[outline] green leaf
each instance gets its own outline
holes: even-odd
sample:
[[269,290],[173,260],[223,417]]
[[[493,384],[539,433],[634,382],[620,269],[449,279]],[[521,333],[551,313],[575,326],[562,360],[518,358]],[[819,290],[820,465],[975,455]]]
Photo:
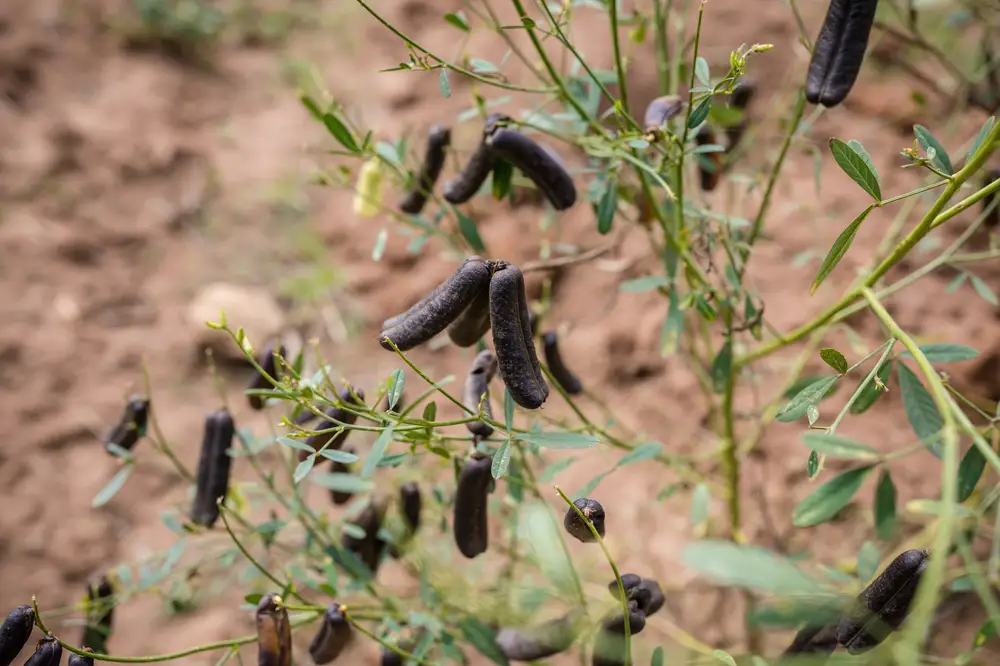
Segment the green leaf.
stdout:
[[492,74],[500,72],[495,64],[487,60],[479,58],[470,58],[470,66],[473,71],[480,74]]
[[705,58],[699,56],[696,60],[695,67],[695,74],[698,80],[705,86],[710,86],[710,72],[708,64]]
[[[937,343],[933,344],[923,345],[918,348],[931,363],[950,362],[958,362],[970,360],[979,356],[979,351],[973,348],[964,345],[949,343]],[[907,350],[901,355],[909,358],[913,358],[912,354]]]
[[718,584],[767,592],[779,595],[804,594],[815,594],[822,591],[820,584],[798,569],[792,561],[772,551],[755,546],[738,544],[733,542],[720,540],[703,540],[686,545],[682,552],[682,561],[686,566]]
[[803,443],[817,453],[834,458],[862,460],[874,460],[879,457],[879,453],[871,447],[848,438],[833,434],[819,434],[812,431],[801,436]]
[[881,556],[881,552],[877,545],[869,541],[865,541],[859,549],[857,560],[857,573],[859,580],[863,583],[871,580],[877,571]]
[[321,472],[317,471],[310,475],[310,481],[314,484],[333,491],[348,493],[363,493],[368,492],[374,489],[374,482],[369,479],[364,479],[356,475],[336,472]]
[[511,186],[512,182],[514,169],[508,161],[501,159],[496,159],[493,167],[491,179],[492,195],[495,200],[500,201],[512,192]]
[[991,116],[985,121],[971,147],[966,158],[967,163],[980,149],[991,131],[995,122],[995,117]]
[[124,464],[116,474],[98,493],[93,499],[91,506],[93,508],[98,508],[104,505],[112,499],[122,488],[134,470],[134,464]]
[[315,452],[314,448],[303,441],[291,438],[283,437],[277,438],[277,442],[285,446],[295,449],[305,451],[311,454]]
[[298,463],[294,471],[293,478],[294,484],[299,484],[309,473],[315,464],[316,456],[314,453]]
[[825,522],[833,518],[850,502],[873,467],[868,466],[846,471],[819,487],[797,505],[793,512],[793,524],[797,527],[809,527]]
[[[898,377],[905,411],[909,422],[915,433],[922,442],[928,443],[935,439],[943,425],[943,420],[932,398],[918,377],[904,363],[898,363]],[[940,445],[936,443],[932,446],[932,452],[939,456]]]
[[458,218],[459,228],[462,235],[476,254],[483,254],[487,251],[474,221],[458,209],[454,209]]
[[729,666],[737,666],[735,659],[730,655],[724,651],[716,649],[713,653],[716,659],[720,662]]
[[841,375],[845,375],[848,371],[849,365],[844,355],[835,349],[831,348],[823,348],[819,353],[822,360]]
[[568,457],[556,461],[551,464],[542,471],[538,478],[539,482],[551,482],[558,474],[566,469],[578,459],[574,457]]
[[[790,399],[794,397],[805,388],[815,382],[826,378],[826,375],[809,375],[800,378],[785,390],[783,394],[783,398]],[[836,392],[838,384],[835,384],[825,393],[824,398],[832,396]]]
[[839,374],[817,380],[804,388],[793,398],[786,405],[775,417],[779,422],[792,422],[804,415],[810,405],[817,405],[825,396],[830,387],[834,385],[839,378]]
[[650,666],[664,666],[664,652],[663,648],[658,646],[653,651],[651,659]]
[[346,149],[350,152],[357,154],[360,150],[353,136],[344,123],[333,113],[321,111],[315,101],[307,95],[301,93],[300,98],[301,101],[315,118],[321,121],[332,136]]
[[609,472],[602,472],[593,478],[573,495],[574,500],[584,497],[589,497],[597,487],[603,480],[607,476]]
[[732,345],[731,339],[727,338],[713,361],[710,372],[713,388],[716,394],[722,394],[725,390],[733,370],[732,367],[733,362]]
[[539,500],[524,505],[518,519],[518,536],[521,543],[528,544],[544,576],[560,590],[569,593],[574,588],[572,571],[573,565],[562,545],[561,525],[554,520],[547,505]]
[[405,383],[405,376],[403,370],[396,368],[393,371],[389,378],[387,394],[388,398],[388,402],[390,410],[394,410],[402,394]]
[[469,32],[469,28],[468,23],[463,12],[460,11],[456,13],[446,13],[444,16],[444,20],[455,27],[467,33]]
[[509,466],[511,455],[511,439],[504,442],[493,456],[491,468],[492,475],[494,479],[501,479],[505,474]]
[[957,482],[958,487],[957,494],[957,502],[964,502],[972,495],[982,475],[985,465],[985,456],[974,442],[961,461],[959,466]]
[[935,154],[931,161],[937,169],[943,172],[947,175],[953,175],[955,171],[947,152],[937,139],[924,127],[918,124],[914,126],[914,134],[922,148],[929,154],[932,148]]
[[598,232],[603,235],[611,231],[614,218],[617,208],[617,183],[615,179],[610,178],[605,180],[603,193],[596,208],[597,226]]
[[711,108],[712,98],[712,94],[707,94],[694,108],[691,113],[687,125],[689,129],[694,129],[703,123],[706,119]]
[[971,285],[978,295],[990,304],[994,306],[998,306],[998,300],[996,294],[978,277],[970,273],[969,274],[969,280]]
[[896,490],[888,469],[883,469],[876,490],[874,504],[874,520],[877,534],[879,538],[885,541],[891,540],[896,527]]
[[685,319],[684,311],[680,306],[682,298],[675,287],[671,285],[669,292],[670,297],[667,312],[661,332],[660,347],[661,358],[676,353],[681,335],[684,329]]
[[844,172],[877,202],[881,202],[881,191],[878,176],[869,165],[870,157],[866,160],[867,153],[863,155],[858,153],[854,148],[838,138],[831,138],[828,143],[835,160]]
[[328,448],[321,451],[320,455],[327,459],[344,464],[350,464],[358,461],[359,457],[355,454],[350,452],[336,449],[330,449]]
[[810,454],[807,460],[807,475],[810,480],[816,477],[819,471],[819,455],[814,449]]
[[820,285],[839,263],[850,247],[861,225],[874,206],[870,204],[860,215],[851,222],[837,238],[824,259],[810,289],[810,294],[814,294]]
[[668,285],[669,281],[667,277],[662,275],[651,275],[630,280],[620,283],[619,287],[619,291],[627,293],[642,293],[651,291]]
[[[875,404],[875,403],[885,391],[879,388],[874,378],[865,387],[852,404],[850,410],[851,414],[862,414]],[[891,374],[893,360],[888,360],[879,367],[876,377],[884,386],[887,383]]]
[[448,70],[444,68],[440,69],[439,82],[439,87],[443,97],[447,99],[451,97],[451,88],[449,80]]
[[622,457],[615,466],[622,467],[627,465],[652,459],[658,456],[663,449],[663,445],[659,442],[654,441],[641,444]]
[[384,255],[388,238],[388,230],[383,227],[379,232],[376,238],[376,241],[373,247],[371,256],[373,261],[379,262]]
[[880,177],[870,155],[860,142],[856,140],[851,140],[847,142],[848,146],[861,157],[874,175],[876,180],[880,182]]
[[366,460],[361,473],[362,478],[369,478],[373,472],[386,450],[393,437],[394,424],[391,424],[381,431]]
[[690,512],[690,523],[696,528],[702,525],[708,519],[709,508],[711,497],[708,486],[704,483],[699,483],[695,488],[692,497]]
[[567,432],[551,433],[517,433],[515,437],[524,442],[546,448],[563,449],[579,449],[592,447],[599,443],[598,438],[588,435]]
[[512,431],[512,429],[515,407],[510,391],[505,386],[504,405],[505,425],[509,436]]

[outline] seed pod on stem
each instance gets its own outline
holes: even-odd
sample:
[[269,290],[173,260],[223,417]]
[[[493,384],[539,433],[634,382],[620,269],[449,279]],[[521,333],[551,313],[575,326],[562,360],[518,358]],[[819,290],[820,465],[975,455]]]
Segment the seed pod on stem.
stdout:
[[660,586],[656,581],[649,579],[643,579],[641,582],[629,591],[629,598],[636,601],[647,618],[661,609],[665,602],[665,598]]
[[329,663],[335,660],[349,643],[353,636],[353,628],[344,613],[346,607],[334,602],[327,607],[319,628],[309,646],[309,651],[314,663],[320,665]]
[[[70,653],[68,661],[68,666],[94,666],[94,659],[91,657],[81,655],[74,653]],[[93,653],[92,649],[84,646],[83,651]]]
[[[343,505],[350,501],[355,493],[334,490],[330,489],[332,502],[336,505]],[[348,464],[336,461],[332,461],[332,473],[350,473],[350,468]],[[342,449],[346,452],[354,454],[357,450],[352,446],[347,446]]]
[[[347,428],[339,432],[328,432],[316,434],[309,437],[305,443],[317,452],[325,446],[329,450],[339,450],[351,433],[351,429]],[[316,430],[327,430],[341,424],[349,426],[354,424],[358,418],[356,414],[342,407],[334,405],[325,410],[326,418],[317,425]],[[355,405],[359,407],[364,407],[365,394],[363,390],[349,385],[339,395],[340,401],[346,405]],[[301,462],[310,455],[307,451],[299,450],[298,457]]]
[[475,451],[466,461],[459,476],[455,500],[453,523],[453,531],[456,544],[460,552],[467,558],[471,559],[485,552],[488,546],[488,516],[487,507],[491,477],[492,457],[480,453]]
[[260,599],[256,613],[256,623],[258,639],[258,666],[290,666],[292,649],[291,632],[287,610],[281,605],[282,601],[281,597],[275,593],[268,593]]
[[28,605],[20,605],[11,610],[0,627],[0,666],[9,666],[28,642],[35,620],[33,608]]
[[[703,191],[713,191],[718,185],[723,169],[723,153],[719,152],[703,153],[698,156],[700,186]],[[696,134],[695,139],[698,146],[703,146],[716,144],[716,139],[713,130],[705,123]]]
[[[483,412],[486,417],[492,418],[492,411],[489,392],[489,382],[496,373],[497,365],[496,357],[491,350],[486,349],[480,352],[475,358],[466,377],[463,393],[463,402],[466,407],[478,414],[480,400],[485,396],[483,400]],[[483,439],[490,437],[494,431],[490,425],[483,421],[466,422],[467,429],[474,435]]]
[[410,534],[414,533],[419,529],[422,506],[422,496],[418,484],[414,482],[406,482],[400,486],[399,492],[400,508]]
[[[622,584],[628,599],[630,597],[631,591],[639,585],[643,579],[639,576],[635,574],[621,574]],[[619,591],[617,579],[608,582],[608,589],[612,596],[620,600],[621,596]]]
[[576,609],[566,615],[532,627],[503,627],[496,633],[495,641],[501,652],[511,661],[529,662],[543,659],[568,650],[579,635],[581,627],[580,620],[584,614],[581,609]]
[[814,46],[806,82],[806,99],[813,104],[821,104],[828,108],[838,105],[846,98],[854,84],[862,65],[871,29],[874,21],[878,0],[831,0],[818,37]]
[[147,398],[135,395],[128,400],[123,414],[119,422],[111,428],[104,439],[104,443],[109,452],[113,454],[108,446],[113,444],[126,450],[131,450],[141,437],[145,436],[150,404]]
[[197,478],[196,496],[192,506],[191,519],[195,524],[211,528],[220,516],[220,510],[217,500],[227,495],[232,460],[228,452],[235,434],[235,425],[227,410],[224,408],[211,413],[206,417]]
[[460,173],[453,179],[445,184],[443,190],[443,198],[453,204],[459,204],[467,202],[477,193],[493,169],[495,162],[495,157],[485,141],[486,137],[491,133],[498,123],[510,121],[508,116],[498,113],[490,113],[487,118],[484,128],[482,138],[476,149]]
[[572,179],[555,153],[539,144],[532,139],[511,129],[501,127],[495,129],[485,140],[494,155],[511,163],[533,182],[557,211],[562,211],[571,207],[576,201],[576,191]]
[[[597,541],[587,522],[582,520],[574,507],[569,507],[564,518],[564,527],[570,535],[584,543]],[[605,512],[603,506],[595,500],[584,498],[580,498],[574,501],[574,506],[580,509],[586,518],[592,522],[598,534],[603,538],[605,534]]]
[[447,328],[447,335],[455,345],[464,348],[470,347],[476,344],[490,329],[489,282],[483,284],[481,288],[470,304]]
[[582,384],[577,376],[568,369],[561,355],[558,342],[558,337],[555,331],[548,331],[542,335],[543,350],[547,365],[554,378],[567,394],[574,395],[580,394],[583,389]]
[[87,587],[86,616],[86,622],[82,636],[81,645],[92,648],[98,653],[107,654],[107,640],[111,637],[114,608],[114,588],[107,576],[101,576],[98,580],[91,582]]
[[[257,361],[263,370],[272,378],[277,379],[277,365],[275,353],[274,341],[267,344]],[[256,390],[272,389],[273,385],[264,375],[255,369],[255,376],[247,389]],[[266,397],[261,395],[251,394],[247,396],[250,407],[255,410],[261,410],[265,407]],[[284,358],[287,352],[283,345],[279,345],[277,349],[277,355]]]
[[837,636],[837,625],[835,621],[827,625],[806,625],[796,634],[791,644],[782,654],[779,663],[786,661],[798,655],[829,655],[835,651],[838,645]]
[[377,572],[381,562],[382,556],[388,545],[378,534],[381,527],[386,508],[384,503],[373,498],[350,523],[364,531],[364,537],[360,538],[345,532],[342,539],[342,546],[360,559],[368,568],[374,576]]
[[745,113],[746,109],[756,93],[756,85],[748,81],[742,81],[734,90],[732,94],[730,103],[732,107],[740,110],[744,114],[735,125],[726,128],[726,132],[728,140],[727,152],[730,152],[736,148],[742,139],[748,125],[748,123]]
[[26,661],[24,666],[59,666],[62,654],[62,645],[52,636],[47,636],[38,641],[34,652]]
[[516,267],[505,262],[498,262],[490,284],[491,327],[500,376],[509,391],[514,402],[527,409],[536,409],[544,403],[550,392],[539,365],[530,326],[529,311],[522,272]]
[[652,100],[647,107],[644,116],[644,131],[647,133],[653,133],[664,128],[669,120],[683,111],[685,104],[678,95],[665,95]]
[[431,127],[429,134],[425,155],[414,187],[403,199],[400,204],[400,210],[405,213],[416,215],[422,211],[439,177],[445,162],[447,149],[450,144],[450,129],[446,126],[438,124]]
[[[637,600],[632,599],[627,602],[629,617],[629,631],[631,635],[635,635],[641,632],[644,628],[647,617],[640,607]],[[613,611],[606,616],[602,622],[602,630],[612,633],[624,635],[625,628],[624,621],[624,614],[620,608]]]

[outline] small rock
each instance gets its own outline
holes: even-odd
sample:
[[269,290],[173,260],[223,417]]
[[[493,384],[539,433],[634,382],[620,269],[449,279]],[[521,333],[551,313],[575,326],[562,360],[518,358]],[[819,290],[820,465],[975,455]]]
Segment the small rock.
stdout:
[[209,328],[205,322],[219,322],[223,311],[228,325],[234,332],[241,326],[253,347],[262,349],[269,339],[285,327],[285,315],[275,299],[266,289],[223,282],[208,284],[199,292],[188,306],[187,319],[192,331],[192,337],[199,349],[210,349],[220,360],[246,362],[242,352],[226,332]]

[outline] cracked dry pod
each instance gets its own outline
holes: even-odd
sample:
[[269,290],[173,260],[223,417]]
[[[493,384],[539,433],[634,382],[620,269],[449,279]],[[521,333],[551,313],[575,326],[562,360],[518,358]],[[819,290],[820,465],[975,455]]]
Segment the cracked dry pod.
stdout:
[[[724,166],[722,152],[698,154],[699,178],[700,187],[704,192],[712,191],[718,186]],[[717,144],[715,132],[705,123],[696,134],[695,141],[698,146],[704,146]]]
[[[571,536],[584,543],[597,541],[595,536],[587,524],[571,506],[564,515],[564,528]],[[593,524],[598,534],[603,538],[605,534],[605,512],[603,506],[595,500],[587,498],[580,498],[572,502]]]
[[430,127],[424,158],[413,189],[400,201],[400,210],[405,213],[415,215],[422,211],[439,177],[445,162],[447,149],[450,144],[450,129],[444,125],[438,124]]
[[927,565],[928,551],[913,549],[905,551],[898,556],[865,588],[842,618],[837,627],[837,641],[852,654],[860,654],[877,646],[891,633],[901,626],[908,613],[922,575]]
[[145,436],[147,427],[148,415],[150,403],[148,399],[141,396],[135,395],[129,398],[122,416],[119,422],[109,430],[104,439],[105,448],[114,455],[108,445],[114,445],[130,451],[141,437]]
[[[986,215],[983,224],[988,229],[994,229],[1000,226],[1000,202]],[[1000,168],[992,168],[985,172],[982,187],[986,187],[1000,179]],[[997,197],[995,192],[985,196],[982,200],[982,207],[985,212]]]
[[281,606],[282,600],[277,593],[268,593],[260,599],[256,612],[256,624],[258,639],[258,666],[290,666],[292,649],[291,632],[287,610]]
[[[489,418],[493,417],[489,391],[489,383],[495,375],[497,368],[497,362],[496,357],[492,351],[487,349],[478,353],[469,369],[463,389],[463,404],[474,413],[478,414],[480,400],[483,399],[483,414]],[[466,422],[466,426],[470,433],[479,438],[485,439],[491,436],[494,430],[490,425],[483,421]]]
[[813,104],[821,104],[828,108],[840,104],[848,95],[856,80],[862,65],[871,29],[874,21],[878,0],[830,0],[827,13],[814,47],[808,71],[806,86],[806,99]]
[[[94,666],[94,661],[93,657],[85,656],[74,653],[70,653],[68,661],[68,666]],[[82,649],[86,652],[95,652],[90,648],[86,646]]]
[[235,425],[227,410],[223,408],[209,414],[206,418],[198,471],[196,493],[191,512],[191,521],[195,524],[211,528],[219,518],[220,510],[217,500],[227,496],[232,460],[228,452],[235,434]]
[[24,666],[59,666],[62,654],[62,646],[53,636],[47,636],[38,641],[34,652],[25,662]]
[[471,559],[485,552],[488,546],[488,499],[490,486],[493,479],[491,471],[492,457],[475,451],[465,462],[460,473],[456,491],[453,524],[454,539],[459,550],[465,557]]
[[377,573],[383,554],[389,544],[377,534],[381,528],[386,508],[383,502],[376,501],[373,497],[350,523],[365,533],[363,537],[358,537],[346,531],[343,533],[342,544],[343,548],[351,552],[367,566],[373,577]]
[[526,409],[536,409],[544,403],[550,392],[539,365],[530,326],[529,312],[522,273],[517,267],[503,262],[498,262],[490,284],[490,312],[492,332],[499,373],[514,402]]
[[558,337],[555,331],[548,331],[542,335],[543,351],[547,365],[552,376],[569,395],[579,395],[583,389],[582,384],[577,376],[569,370],[561,356],[558,341]]
[[353,635],[352,627],[345,615],[346,607],[333,601],[325,611],[320,627],[310,643],[309,651],[314,663],[320,665],[332,662],[339,656],[352,639]]
[[[331,489],[331,499],[334,504],[339,506],[348,503],[354,496],[354,492],[349,492],[339,491]],[[332,461],[331,469],[332,473],[336,473],[349,474],[351,471],[350,464],[337,461]],[[342,449],[346,453],[356,454],[356,449],[352,446],[347,446]]]
[[644,131],[647,133],[652,133],[665,128],[669,120],[682,112],[685,106],[679,95],[666,95],[654,99],[650,102],[645,111],[644,118]]
[[507,659],[514,661],[529,662],[543,659],[564,652],[571,647],[581,630],[581,620],[586,614],[580,609],[575,609],[564,616],[530,627],[503,627],[496,633],[495,640],[497,646]]
[[454,205],[464,203],[471,199],[480,189],[495,166],[495,157],[486,142],[486,138],[499,123],[511,121],[510,117],[500,113],[492,113],[487,116],[480,142],[467,163],[456,177],[445,184],[443,188],[443,198]]
[[[340,450],[350,434],[352,429],[346,428],[340,432],[332,433],[328,432],[316,434],[309,437],[305,443],[317,452],[326,445],[326,450]],[[342,407],[331,405],[324,412],[326,416],[314,429],[319,430],[326,430],[341,424],[354,425],[357,419],[356,414]],[[364,407],[365,394],[363,390],[349,385],[339,395],[340,401],[346,405],[354,405],[360,408]],[[301,461],[310,455],[306,450],[299,450],[297,458]],[[356,398],[351,393],[352,388]]]
[[470,256],[463,263],[446,281],[434,289],[430,294],[408,310],[385,321],[380,336],[380,346],[392,352],[392,346],[387,342],[386,337],[402,351],[407,351],[428,341],[444,330],[462,314],[474,300],[484,286],[490,284],[490,269],[485,260],[478,256]]
[[11,610],[0,627],[0,666],[9,666],[28,642],[34,625],[35,615],[32,607],[28,605],[20,605]]
[[[267,344],[257,361],[267,375],[277,380],[277,361],[275,357],[275,348],[273,340]],[[247,389],[253,390],[273,389],[271,382],[255,368],[255,376]],[[251,394],[247,396],[250,407],[255,410],[262,410],[265,406],[267,396]],[[286,354],[286,348],[280,344],[277,349],[278,356],[284,358]]]
[[107,641],[111,637],[114,611],[114,587],[106,575],[88,585],[87,592],[87,598],[85,606],[86,620],[80,645],[92,648],[98,653],[108,654]]
[[782,654],[779,663],[786,663],[794,660],[799,655],[828,655],[833,653],[838,646],[837,633],[837,622],[824,625],[807,625],[797,632],[792,642]]
[[458,347],[467,348],[476,344],[490,329],[489,287],[488,282],[483,284],[471,303],[446,329],[449,339]]
[[500,127],[493,130],[485,140],[494,155],[509,162],[533,182],[557,211],[563,211],[574,205],[576,198],[575,184],[556,153],[526,136],[511,129]]

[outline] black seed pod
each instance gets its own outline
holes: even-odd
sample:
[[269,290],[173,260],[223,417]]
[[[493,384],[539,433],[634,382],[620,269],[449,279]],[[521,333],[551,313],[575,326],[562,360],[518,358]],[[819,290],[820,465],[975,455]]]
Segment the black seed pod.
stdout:
[[140,396],[132,396],[129,400],[120,421],[108,432],[104,439],[105,448],[112,444],[116,445],[126,450],[131,450],[138,440],[146,434],[149,408],[150,404],[148,399]]
[[503,114],[493,113],[488,115],[484,128],[483,137],[467,164],[455,178],[444,185],[443,192],[444,199],[453,204],[465,203],[477,193],[494,167],[495,159],[485,141],[486,137],[491,133],[498,123],[509,121],[509,117]]
[[[487,417],[492,418],[492,411],[489,392],[489,382],[496,373],[497,365],[496,357],[492,351],[487,349],[480,352],[475,358],[468,372],[463,392],[463,404],[473,412],[478,413],[479,403],[484,393],[486,394],[483,403],[483,412]],[[474,435],[484,439],[490,437],[494,431],[490,425],[482,421],[466,422],[467,429]]]
[[835,622],[827,625],[806,625],[796,634],[791,644],[782,654],[782,660],[795,655],[830,655],[836,650],[838,644],[837,637],[837,626]]
[[744,110],[747,108],[757,92],[757,87],[755,83],[744,79],[732,92],[730,104],[737,109]]
[[406,351],[426,342],[442,331],[465,311],[475,299],[481,289],[490,282],[490,271],[485,260],[477,256],[471,256],[464,261],[460,268],[431,294],[431,296],[401,315],[388,320],[380,335],[380,345],[391,352],[392,348],[384,338],[388,337],[401,351]]
[[860,594],[851,608],[841,619],[837,627],[837,641],[852,654],[858,654],[876,647],[892,632],[901,626],[907,615],[921,577],[927,565],[928,551],[914,549],[905,551],[892,561],[880,575]]
[[430,130],[424,159],[415,186],[403,199],[400,204],[400,210],[405,213],[412,214],[419,214],[425,206],[445,163],[447,149],[450,144],[450,129],[443,125],[433,125]]
[[554,378],[569,395],[576,395],[582,392],[583,388],[579,379],[566,366],[561,356],[556,332],[548,331],[542,335],[543,351],[547,365]]
[[500,376],[509,391],[514,402],[527,409],[536,409],[544,403],[549,394],[549,388],[540,369],[530,327],[529,314],[522,273],[517,267],[501,262],[490,283],[491,326]]
[[629,599],[637,602],[639,607],[647,617],[651,616],[661,609],[665,602],[665,598],[660,586],[656,581],[649,579],[644,579],[629,591]]
[[385,513],[385,507],[383,503],[371,500],[351,523],[365,532],[364,538],[358,538],[345,532],[342,539],[342,546],[355,555],[368,567],[373,576],[377,573],[383,555],[388,544],[378,535]]
[[258,666],[290,666],[292,653],[291,630],[287,610],[279,605],[282,601],[281,597],[275,593],[268,593],[260,599],[256,613],[256,623],[258,639]]
[[576,191],[572,178],[560,162],[557,155],[528,137],[507,128],[496,128],[486,139],[487,144],[494,155],[507,161],[517,168],[536,185],[556,210],[562,211],[572,206],[576,200]]
[[111,637],[114,606],[114,588],[106,576],[102,576],[99,580],[89,583],[87,591],[86,614],[87,619],[82,636],[81,645],[92,648],[98,653],[107,654],[107,640]]
[[[326,445],[327,450],[340,450],[351,432],[348,428],[338,433],[322,433],[313,435],[306,440],[306,444],[310,446],[314,451],[318,451]],[[314,429],[323,431],[341,424],[352,425],[357,421],[357,415],[341,407],[331,406],[325,410],[326,418]],[[359,407],[364,407],[365,392],[358,388],[349,386],[339,393],[340,401],[347,405],[355,405]],[[306,450],[300,450],[298,455],[300,462],[310,455]],[[351,394],[352,387],[357,398],[355,399]]]
[[197,478],[196,496],[192,506],[191,519],[193,523],[207,527],[212,527],[219,517],[220,511],[217,500],[227,495],[232,460],[228,452],[235,434],[235,425],[227,410],[223,408],[210,414],[206,418]]
[[644,129],[646,133],[650,133],[665,127],[668,121],[673,117],[680,113],[684,108],[684,103],[678,95],[665,95],[657,98],[651,101],[647,107],[644,116]]
[[24,666],[58,666],[60,662],[62,654],[62,646],[53,636],[47,636],[38,641],[34,652],[26,661]]
[[[989,229],[993,229],[1000,226],[1000,202],[988,215],[984,220],[985,227]],[[995,168],[986,171],[982,186],[985,187],[1000,179],[1000,168]],[[982,205],[984,212],[996,198],[995,192],[985,196],[982,200]]]
[[[331,496],[332,502],[336,505],[343,505],[350,501],[355,493],[331,490]],[[348,464],[336,461],[332,461],[332,473],[350,473],[350,468]],[[342,450],[349,453],[356,453],[356,449],[352,446],[346,446]]]
[[15,608],[9,613],[0,627],[0,666],[9,666],[15,659],[26,644],[30,636],[35,618],[33,608],[27,605],[22,605]]
[[[94,666],[94,660],[92,657],[84,656],[74,653],[70,653],[68,661],[68,666]],[[88,647],[84,647],[83,650],[87,652],[94,652]]]
[[467,558],[471,559],[485,552],[488,546],[488,518],[487,507],[490,484],[493,479],[491,471],[492,457],[476,452],[465,462],[459,477],[455,500],[453,523],[454,538],[460,552]]
[[[631,591],[639,585],[643,579],[639,576],[635,574],[622,574],[621,578],[624,589],[628,598],[631,598]],[[621,597],[619,591],[617,580],[613,580],[608,583],[608,589],[613,597],[620,600]]]
[[824,22],[814,46],[806,83],[806,96],[809,103],[832,107],[838,105],[847,97],[860,71],[879,0],[831,0]]
[[[277,363],[275,357],[274,342],[269,342],[264,349],[257,361],[263,370],[271,377],[277,380]],[[248,389],[273,389],[273,385],[259,372],[255,370],[255,375]],[[249,404],[253,410],[261,410],[265,407],[266,396],[252,394],[247,396]],[[286,352],[284,345],[279,345],[276,353],[284,359]]]
[[[583,543],[597,541],[590,528],[580,517],[574,508],[570,507],[567,511],[564,518],[564,527],[569,534]],[[593,524],[598,534],[603,538],[605,534],[605,514],[603,506],[597,501],[586,498],[579,498],[573,502]]]
[[489,285],[485,282],[472,302],[447,328],[447,333],[452,342],[457,346],[465,348],[475,345],[490,329]]
[[[635,600],[629,600],[627,604],[629,615],[629,629],[630,635],[635,635],[639,633],[644,629],[646,621],[646,615],[639,606],[639,602]],[[603,630],[615,634],[624,634],[624,615],[620,608],[619,608],[604,618],[601,625]]]
[[422,496],[418,485],[414,482],[406,482],[400,486],[399,495],[401,512],[406,522],[408,529],[411,534],[416,532],[420,526],[420,520],[422,505]]
[[[698,157],[700,186],[703,191],[713,191],[718,185],[723,169],[723,153],[718,152],[700,154]],[[697,133],[695,139],[698,146],[712,145],[717,143],[714,132],[707,124],[701,127]]]
[[322,622],[309,647],[309,651],[314,663],[320,665],[329,663],[335,660],[351,640],[353,636],[353,630],[344,613],[346,607],[334,602],[329,605],[324,614]]
[[580,632],[580,620],[583,612],[577,609],[562,617],[548,621],[534,627],[502,628],[496,634],[495,641],[501,652],[511,661],[531,662],[558,654],[570,648]]

